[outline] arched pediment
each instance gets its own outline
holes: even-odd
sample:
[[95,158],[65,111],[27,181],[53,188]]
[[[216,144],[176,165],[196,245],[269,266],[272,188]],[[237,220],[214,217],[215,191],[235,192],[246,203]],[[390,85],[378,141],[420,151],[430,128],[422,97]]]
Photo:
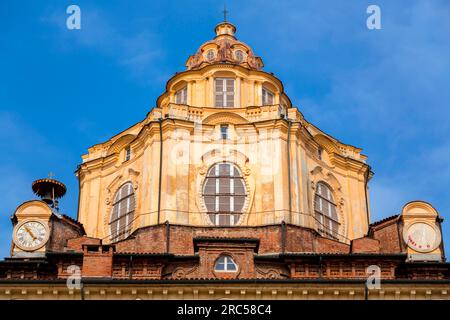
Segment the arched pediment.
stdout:
[[335,153],[339,154],[339,150],[337,146],[331,139],[326,136],[322,134],[318,134],[314,136],[314,140],[328,153],[333,154],[331,153]]
[[249,123],[248,121],[241,116],[231,112],[219,112],[211,115],[205,118],[202,123],[210,125],[223,124],[223,123],[236,125],[241,124],[245,124]]
[[435,208],[433,207],[428,203],[424,201],[413,201],[408,203],[403,207],[402,211],[402,215],[419,216],[424,216],[422,215],[429,216],[438,216],[438,214]]
[[120,151],[121,150],[132,141],[134,140],[135,136],[130,134],[128,134],[123,136],[118,139],[110,146],[108,150],[107,155],[110,155]]

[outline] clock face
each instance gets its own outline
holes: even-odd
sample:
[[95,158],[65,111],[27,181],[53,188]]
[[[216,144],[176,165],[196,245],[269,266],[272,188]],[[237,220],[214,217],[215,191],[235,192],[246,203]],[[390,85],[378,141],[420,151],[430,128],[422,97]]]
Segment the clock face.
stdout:
[[27,251],[33,251],[38,249],[46,243],[48,239],[48,228],[42,223],[38,221],[27,221],[18,225],[15,230],[14,239],[15,244],[21,249]]
[[404,233],[404,239],[408,246],[412,249],[419,252],[429,252],[434,250],[440,245],[441,239],[440,231],[435,227],[429,224],[422,222],[416,222],[411,225]]

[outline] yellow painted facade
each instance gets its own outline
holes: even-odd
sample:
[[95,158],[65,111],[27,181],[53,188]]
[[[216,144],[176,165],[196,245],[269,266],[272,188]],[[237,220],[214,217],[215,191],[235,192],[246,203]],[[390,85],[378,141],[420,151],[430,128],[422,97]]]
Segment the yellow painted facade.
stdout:
[[[131,230],[167,221],[171,223],[200,226],[213,224],[207,217],[202,191],[206,173],[213,164],[225,161],[236,165],[244,178],[247,195],[242,216],[236,225],[254,226],[286,222],[314,229],[319,228],[313,212],[315,187],[321,180],[331,188],[337,208],[339,223],[339,241],[346,242],[363,236],[368,232],[367,182],[372,174],[361,149],[343,143],[325,133],[306,120],[284,91],[282,82],[273,75],[262,70],[262,60],[245,44],[235,39],[235,26],[224,22],[216,27],[216,37],[202,45],[196,54],[188,58],[186,71],[178,73],[167,82],[166,90],[157,100],[157,104],[143,120],[105,142],[92,146],[84,156],[77,173],[80,183],[80,191],[78,219],[84,226],[88,236],[103,238],[107,244],[111,232],[109,225],[114,195],[125,182],[132,182],[136,198],[136,208]],[[216,107],[215,79],[233,79],[233,107]],[[183,103],[177,103],[177,93],[185,88],[187,94]],[[228,138],[221,139],[221,125],[228,125]],[[263,90],[267,90],[273,95],[268,103],[264,101]],[[131,148],[128,160],[126,148]],[[161,155],[161,138],[164,146]]]

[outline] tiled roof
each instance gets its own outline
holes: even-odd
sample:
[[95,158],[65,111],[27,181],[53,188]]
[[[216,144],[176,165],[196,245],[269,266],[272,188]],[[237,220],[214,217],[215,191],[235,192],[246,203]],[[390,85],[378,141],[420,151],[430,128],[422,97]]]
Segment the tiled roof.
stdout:
[[247,241],[248,242],[257,242],[261,241],[257,238],[241,237],[206,237],[200,236],[202,237],[194,237],[193,240],[196,241],[222,241],[239,242],[243,242]]
[[388,221],[395,219],[399,217],[398,213],[397,215],[394,215],[383,219],[372,223],[369,226],[371,227],[376,226]]

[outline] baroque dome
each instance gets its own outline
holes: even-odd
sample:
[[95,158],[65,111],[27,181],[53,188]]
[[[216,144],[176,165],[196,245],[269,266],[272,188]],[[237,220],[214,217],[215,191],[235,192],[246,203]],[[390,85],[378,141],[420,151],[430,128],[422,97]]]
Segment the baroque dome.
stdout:
[[239,65],[252,70],[261,70],[263,67],[263,62],[261,58],[257,56],[255,56],[251,48],[246,44],[236,39],[235,35],[236,27],[230,23],[225,21],[218,24],[215,28],[216,37],[212,40],[206,42],[202,44],[195,54],[190,56],[186,63],[187,70],[195,70],[211,64],[230,64]]

